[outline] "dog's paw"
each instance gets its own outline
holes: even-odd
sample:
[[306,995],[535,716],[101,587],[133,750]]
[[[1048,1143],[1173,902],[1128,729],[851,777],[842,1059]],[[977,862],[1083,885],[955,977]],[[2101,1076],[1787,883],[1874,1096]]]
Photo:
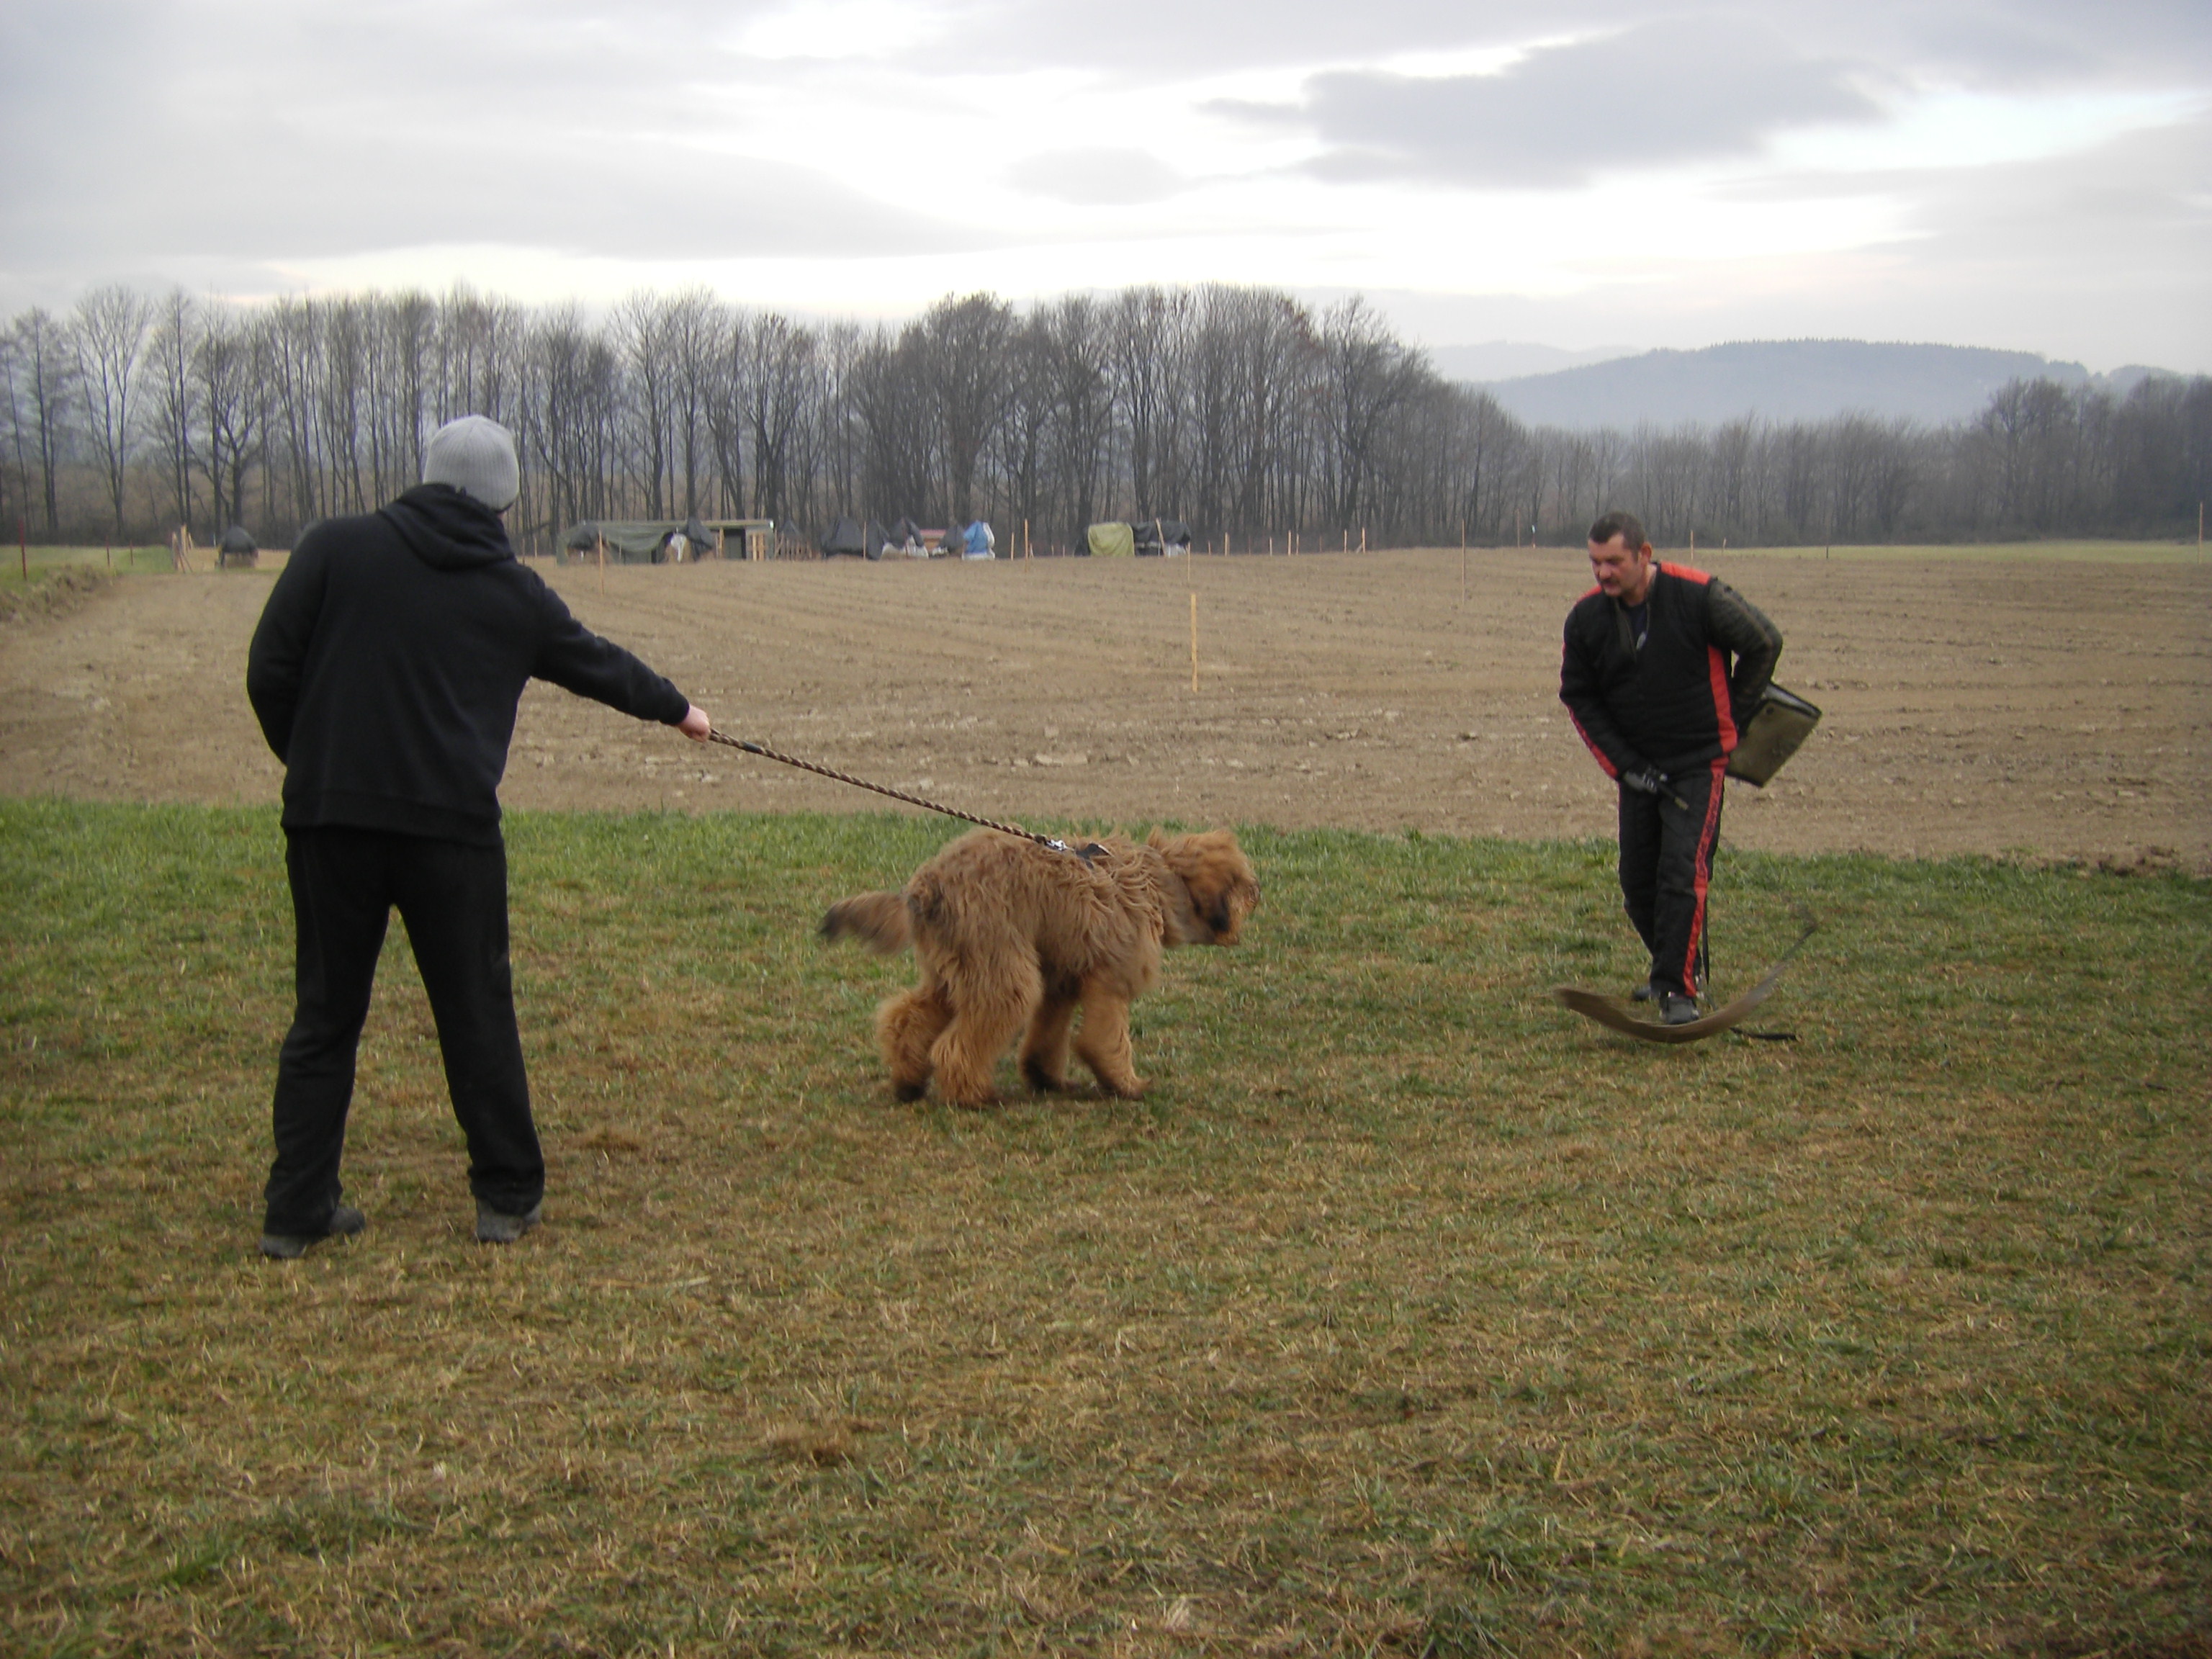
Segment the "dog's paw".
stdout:
[[922,1098],[927,1091],[927,1081],[919,1082],[897,1082],[894,1084],[894,1097],[902,1103],[910,1103]]
[[1031,1089],[1038,1093],[1056,1094],[1067,1092],[1067,1085],[1064,1078],[1052,1074],[1041,1066],[1025,1061],[1022,1067],[1024,1079]]

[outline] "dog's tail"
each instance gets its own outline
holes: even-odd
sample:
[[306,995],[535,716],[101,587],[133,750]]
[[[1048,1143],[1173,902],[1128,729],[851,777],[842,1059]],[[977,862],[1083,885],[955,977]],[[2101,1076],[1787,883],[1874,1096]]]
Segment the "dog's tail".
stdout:
[[849,897],[834,903],[825,914],[818,932],[826,942],[855,937],[878,955],[891,955],[909,946],[913,935],[904,893],[894,891],[876,891]]

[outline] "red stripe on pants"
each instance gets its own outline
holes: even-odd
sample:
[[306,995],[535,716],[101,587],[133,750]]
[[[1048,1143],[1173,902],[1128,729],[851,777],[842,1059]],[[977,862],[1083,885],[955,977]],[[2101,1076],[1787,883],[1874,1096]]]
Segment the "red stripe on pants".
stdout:
[[1700,945],[1705,930],[1711,859],[1717,842],[1721,808],[1724,797],[1727,760],[1723,757],[1711,763],[1711,781],[1705,817],[1698,834],[1693,866],[1694,902],[1683,971],[1685,988],[1694,997],[1701,993],[1697,979]]

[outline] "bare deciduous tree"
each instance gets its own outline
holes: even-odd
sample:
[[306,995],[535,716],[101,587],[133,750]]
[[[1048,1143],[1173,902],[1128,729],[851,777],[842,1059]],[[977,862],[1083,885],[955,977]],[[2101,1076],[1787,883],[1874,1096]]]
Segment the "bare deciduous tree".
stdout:
[[173,289],[159,301],[147,356],[150,409],[149,422],[161,458],[172,515],[176,524],[189,528],[195,516],[197,454],[196,434],[200,426],[199,386],[193,369],[199,341],[198,308],[181,289]]
[[246,479],[258,444],[269,431],[268,408],[274,390],[269,371],[272,362],[268,319],[248,322],[227,307],[214,307],[205,316],[192,362],[204,416],[204,452],[203,467],[210,488],[213,535],[218,538],[231,526],[243,521]]
[[963,525],[972,520],[977,462],[994,435],[1006,402],[1009,348],[1015,328],[1012,309],[994,295],[976,294],[939,301],[923,316],[915,341],[927,396],[938,410],[948,485],[947,522]]
[[85,409],[85,434],[96,456],[111,508],[112,534],[118,540],[123,538],[126,475],[137,433],[138,388],[141,366],[154,311],[148,300],[122,284],[109,284],[86,294],[75,308],[70,337],[75,349],[76,378]]

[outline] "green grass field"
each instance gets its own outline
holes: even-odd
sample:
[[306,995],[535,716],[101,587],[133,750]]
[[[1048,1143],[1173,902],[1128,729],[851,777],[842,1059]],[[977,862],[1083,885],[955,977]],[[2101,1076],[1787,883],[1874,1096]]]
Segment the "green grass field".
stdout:
[[1822,927],[1757,1022],[1796,1038],[1645,1048],[1571,1019],[1547,995],[1562,980],[1623,988],[1638,974],[1604,847],[1251,832],[1266,897],[1240,951],[1181,952],[1137,1018],[1144,1103],[1018,1099],[987,1115],[893,1105],[870,1042],[870,1011],[908,967],[818,945],[811,929],[830,899],[899,882],[951,830],[914,817],[526,816],[511,821],[517,978],[551,1179],[544,1229],[510,1250],[478,1248],[432,1029],[398,929],[365,1042],[347,1172],[370,1230],[281,1267],[255,1255],[270,1073],[289,1012],[289,920],[272,812],[0,802],[0,1650],[55,1654],[2212,1654],[2207,1002],[2212,883],[1992,863],[1724,856],[1714,924],[1722,989],[1743,985],[1813,912]]
[[[130,546],[18,546],[0,557],[0,580],[22,581],[26,572],[33,581],[58,570],[83,566],[124,574],[133,571],[149,574],[172,571],[173,562],[169,550],[164,545]],[[213,568],[214,549],[198,549],[198,562],[203,568]]]

